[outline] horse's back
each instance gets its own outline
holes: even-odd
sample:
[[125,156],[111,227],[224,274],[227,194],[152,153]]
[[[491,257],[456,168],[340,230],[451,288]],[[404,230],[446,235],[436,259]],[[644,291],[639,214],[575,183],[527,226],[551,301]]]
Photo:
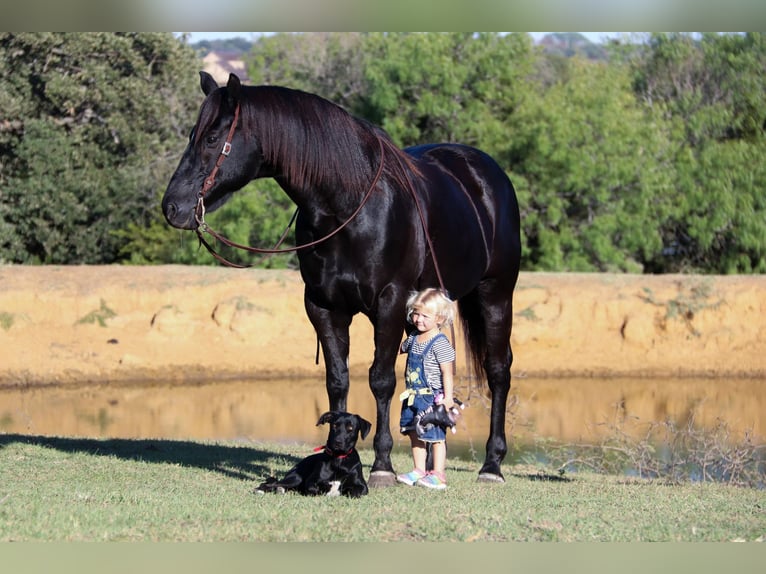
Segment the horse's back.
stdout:
[[[442,213],[431,220],[429,225],[438,227],[441,221],[453,220],[449,213],[459,211],[465,213],[479,225],[487,256],[486,272],[494,275],[502,270],[511,272],[515,278],[520,262],[520,220],[518,202],[512,182],[499,164],[488,154],[472,146],[450,143],[437,144],[427,144],[405,148],[405,152],[418,160],[417,165],[430,183],[427,189],[432,215]],[[457,236],[464,235],[467,229],[465,225],[453,230]]]

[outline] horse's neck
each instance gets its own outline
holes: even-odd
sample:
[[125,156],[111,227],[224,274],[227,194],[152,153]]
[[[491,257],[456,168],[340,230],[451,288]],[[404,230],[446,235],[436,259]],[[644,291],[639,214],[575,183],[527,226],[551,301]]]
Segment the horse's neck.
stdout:
[[312,214],[310,219],[314,219],[318,222],[330,220],[335,221],[344,220],[352,215],[369,194],[371,185],[380,186],[381,178],[375,179],[375,173],[371,174],[368,182],[363,182],[353,185],[343,182],[341,178],[324,178],[320,181],[300,185],[290,180],[288,176],[277,170],[278,175],[272,176],[275,180],[300,210],[307,214]]
[[304,214],[312,214],[312,216],[326,217],[334,215],[342,210],[342,207],[336,205],[331,194],[321,187],[308,189],[295,186],[286,178],[282,176],[275,176],[274,179],[288,196]]

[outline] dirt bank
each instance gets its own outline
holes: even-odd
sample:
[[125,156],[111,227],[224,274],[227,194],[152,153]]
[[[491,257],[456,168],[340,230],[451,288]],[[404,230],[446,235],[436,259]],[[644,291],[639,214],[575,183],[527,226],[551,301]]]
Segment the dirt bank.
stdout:
[[[323,367],[315,365],[316,337],[303,311],[301,280],[297,272],[173,266],[145,267],[100,266],[50,267],[0,266],[0,385],[13,386],[155,379],[180,382],[242,377],[316,377]],[[532,377],[585,376],[659,376],[766,377],[766,278],[759,276],[716,277],[522,273],[515,298],[514,375]],[[357,316],[352,325],[350,366],[354,377],[365,377],[372,355],[372,330],[364,316]]]

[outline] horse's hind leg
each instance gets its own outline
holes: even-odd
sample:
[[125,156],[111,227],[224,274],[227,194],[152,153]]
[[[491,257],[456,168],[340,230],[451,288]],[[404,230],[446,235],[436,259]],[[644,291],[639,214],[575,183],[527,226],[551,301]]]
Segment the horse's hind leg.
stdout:
[[491,396],[490,428],[486,448],[485,462],[479,472],[478,481],[495,482],[505,482],[501,470],[501,464],[507,452],[505,429],[506,407],[511,384],[511,366],[513,357],[510,345],[510,339],[512,324],[512,290],[499,289],[493,281],[479,286],[479,298],[483,313],[486,342],[486,354],[484,360],[484,367]]

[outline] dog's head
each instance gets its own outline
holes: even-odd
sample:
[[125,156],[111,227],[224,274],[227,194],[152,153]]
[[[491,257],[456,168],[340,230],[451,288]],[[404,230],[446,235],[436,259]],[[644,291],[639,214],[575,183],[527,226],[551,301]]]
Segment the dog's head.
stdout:
[[330,425],[326,447],[334,453],[346,453],[354,449],[358,438],[364,439],[369,434],[372,424],[358,415],[345,412],[335,411],[330,411],[321,415],[316,426],[329,423]]

